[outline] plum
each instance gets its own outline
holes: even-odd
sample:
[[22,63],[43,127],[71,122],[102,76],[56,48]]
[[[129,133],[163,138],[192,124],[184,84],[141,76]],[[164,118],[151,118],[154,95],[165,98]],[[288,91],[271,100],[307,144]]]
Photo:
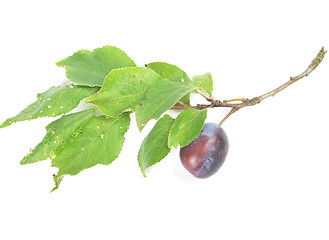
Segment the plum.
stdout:
[[180,149],[180,158],[183,165],[192,175],[198,178],[207,178],[211,176],[218,171],[223,164],[227,155],[229,147],[228,139],[226,133],[220,125],[212,123],[205,123],[199,136],[188,145]]

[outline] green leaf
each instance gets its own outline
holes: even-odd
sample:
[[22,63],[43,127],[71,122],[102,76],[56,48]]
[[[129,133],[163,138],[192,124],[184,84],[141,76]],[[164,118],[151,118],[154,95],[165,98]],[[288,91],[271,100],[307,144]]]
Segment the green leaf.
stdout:
[[168,142],[168,146],[176,148],[179,144],[182,148],[190,143],[194,140],[194,139],[198,137],[202,129],[207,115],[207,109],[202,110],[192,109],[187,109],[182,111],[173,124],[169,134]]
[[97,164],[101,164],[108,165],[116,159],[121,151],[124,141],[124,135],[129,128],[130,120],[129,113],[125,113],[116,118],[108,118],[104,116],[97,117],[93,116],[87,124],[80,129],[79,135],[72,140],[52,161],[52,166],[59,168],[57,178],[65,174],[76,175],[81,171],[96,165]]
[[133,60],[123,51],[113,46],[105,46],[103,47],[94,49],[92,52],[87,50],[82,50],[78,51],[71,56],[60,61],[55,64],[60,67],[64,67],[66,70],[66,75],[68,79],[75,83],[80,85],[93,86],[102,86],[104,80],[111,70],[118,68],[129,67],[134,67],[136,66]]
[[64,175],[59,176],[55,175],[53,175],[54,183],[55,181],[55,187],[50,191],[52,192],[56,190],[57,188],[58,190],[59,185],[61,182],[64,176]]
[[168,140],[168,135],[172,125],[174,121],[174,119],[168,115],[164,115],[161,119],[159,119],[153,128],[147,136],[143,141],[140,148],[138,155],[138,162],[142,172],[145,177],[145,169],[161,161],[170,151],[167,144]]
[[135,110],[136,105],[140,103],[140,101],[144,99],[147,91],[152,84],[157,81],[162,80],[161,76],[160,76],[150,69],[143,67],[132,68],[116,69],[110,72],[111,73],[107,76],[102,88],[98,93],[88,98],[87,103],[91,103],[98,107],[103,113],[111,117],[116,117],[120,115],[123,111],[128,110]]
[[153,85],[152,89],[149,90],[146,95],[146,99],[142,101],[142,103],[136,107],[136,119],[138,127],[141,131],[144,127],[147,122],[152,119],[157,119],[166,111],[173,107],[177,101],[190,92],[196,88],[193,84],[176,83],[164,79],[158,82]]
[[154,62],[152,63],[146,64],[146,68],[147,67],[151,69],[160,75],[164,78],[174,82],[180,82],[191,83],[191,80],[185,72],[176,66],[174,65],[163,62]]
[[[145,65],[160,75],[164,78],[169,80],[175,82],[187,83],[188,84],[193,82],[191,80],[185,72],[176,66],[174,65],[163,62],[153,62]],[[190,105],[189,94],[180,99],[184,104]]]
[[213,81],[212,77],[210,73],[204,73],[206,74],[194,76],[192,79],[194,85],[203,89],[207,92],[207,93],[212,94],[213,88]]
[[12,123],[26,120],[30,120],[42,117],[54,117],[68,112],[77,107],[81,100],[99,91],[98,87],[75,86],[71,86],[57,87],[52,87],[46,91],[42,93],[37,95],[38,100],[31,104],[14,117],[7,119],[0,127],[1,128],[6,127],[12,124]]
[[43,140],[38,144],[34,150],[31,150],[30,154],[24,157],[20,164],[25,164],[32,163],[48,159],[48,158],[53,159],[61,152],[71,141],[71,140],[79,135],[82,127],[86,125],[94,114],[95,110],[87,110],[63,116],[59,119],[51,123],[46,127],[47,133]]

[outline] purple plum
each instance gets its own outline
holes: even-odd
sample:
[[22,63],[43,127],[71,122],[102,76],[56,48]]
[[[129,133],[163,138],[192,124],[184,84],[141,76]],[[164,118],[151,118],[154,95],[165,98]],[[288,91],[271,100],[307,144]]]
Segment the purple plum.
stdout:
[[218,171],[223,164],[228,153],[229,145],[227,136],[225,132],[221,126],[213,123],[205,123],[199,136],[188,145],[180,149],[180,158],[183,165],[192,175],[198,178],[207,178],[211,176]]

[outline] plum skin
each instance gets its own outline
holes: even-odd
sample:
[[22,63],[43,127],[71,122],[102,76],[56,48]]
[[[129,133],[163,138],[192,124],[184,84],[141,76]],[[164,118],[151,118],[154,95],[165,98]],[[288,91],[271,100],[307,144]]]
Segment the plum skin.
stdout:
[[188,145],[180,149],[180,158],[183,165],[192,175],[198,178],[207,178],[211,176],[218,171],[223,164],[226,158],[229,148],[229,144],[227,136],[225,132],[221,126],[213,123],[206,123],[203,127],[199,136]]

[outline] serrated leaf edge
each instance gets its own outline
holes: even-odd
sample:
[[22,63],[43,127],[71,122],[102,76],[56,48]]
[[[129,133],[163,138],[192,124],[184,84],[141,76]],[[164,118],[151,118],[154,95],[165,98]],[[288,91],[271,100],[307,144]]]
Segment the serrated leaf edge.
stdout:
[[[44,161],[50,159],[51,161],[55,158],[53,157],[49,157],[45,159],[41,159],[37,161],[33,162],[30,162],[26,163],[25,160],[32,152],[31,152],[25,156],[24,157],[20,162],[21,165],[32,164],[42,161]],[[50,123],[45,127],[46,131],[46,135],[44,137],[41,141],[41,142],[37,144],[35,148],[37,148],[39,144],[41,144],[44,139],[45,138],[46,138],[49,133],[49,131],[48,129],[52,123],[53,124],[56,121],[62,119],[60,118]],[[90,109],[88,110],[84,110],[79,112],[79,113],[85,111],[89,111],[94,113],[92,115],[91,113],[90,119],[93,115],[94,116],[96,110],[94,109]],[[72,123],[70,123],[68,124],[62,125],[61,129],[66,127],[68,125]],[[71,139],[68,140],[71,141],[74,139],[74,136],[71,136]],[[75,128],[75,130],[80,127],[82,126],[79,126]],[[56,152],[56,154],[59,154],[61,152]],[[34,151],[32,148],[30,151]],[[89,121],[86,123],[87,124]],[[68,116],[67,114],[66,116]]]
[[[129,130],[129,126],[128,127],[124,134],[123,135],[123,143],[117,156],[109,163],[108,164],[98,163],[90,167],[82,169],[78,172],[74,174],[61,174],[56,176],[60,176],[69,175],[73,176],[76,175],[81,172],[85,170],[100,164],[106,166],[110,165],[112,162],[118,158],[123,148],[123,147],[125,140],[125,135],[128,130]],[[121,116],[117,117],[111,126],[123,116],[119,115]],[[53,162],[51,166],[54,167],[58,168],[58,167],[53,165]],[[130,126],[130,116],[129,118],[129,124]],[[52,158],[52,162],[56,159],[55,157],[53,160]],[[86,123],[87,126],[89,122],[88,120],[88,123]],[[60,168],[58,172],[59,174],[60,170]],[[106,116],[102,116],[100,117],[104,117]]]
[[[37,100],[33,102],[26,107],[14,116],[5,120],[0,126],[0,129],[3,128],[7,127],[13,124],[14,123],[20,122],[29,121],[41,118],[51,118],[59,116],[65,115],[73,110],[83,101],[88,98],[81,99],[76,107],[72,109],[67,111],[63,111],[62,113],[56,114],[55,113],[51,115],[46,116],[42,116],[34,117],[28,119],[17,121],[13,120],[13,118],[14,118],[18,115],[28,107],[31,105],[32,105],[37,102],[39,98],[42,93],[37,93]],[[52,86],[55,87],[62,87],[60,86]],[[96,88],[96,86],[94,87],[89,87],[92,88]],[[46,90],[47,92],[50,88],[47,90]],[[85,86],[88,87],[90,86]],[[67,86],[69,86],[68,84]]]
[[[114,48],[120,51],[126,55],[132,62],[135,66],[137,66],[134,60],[130,58],[130,56],[123,50],[115,46],[109,45],[105,45],[102,47],[96,48],[92,50],[82,49],[75,52],[71,55],[55,63],[57,65],[55,66],[61,67],[65,69],[65,75],[69,80],[70,78],[70,77],[67,72],[67,67],[64,63],[68,60],[67,59],[73,56],[84,52],[89,53],[93,53],[107,47]],[[103,85],[95,84],[81,84],[81,83],[77,85],[95,87],[100,87]],[[113,68],[112,70],[114,70]]]

